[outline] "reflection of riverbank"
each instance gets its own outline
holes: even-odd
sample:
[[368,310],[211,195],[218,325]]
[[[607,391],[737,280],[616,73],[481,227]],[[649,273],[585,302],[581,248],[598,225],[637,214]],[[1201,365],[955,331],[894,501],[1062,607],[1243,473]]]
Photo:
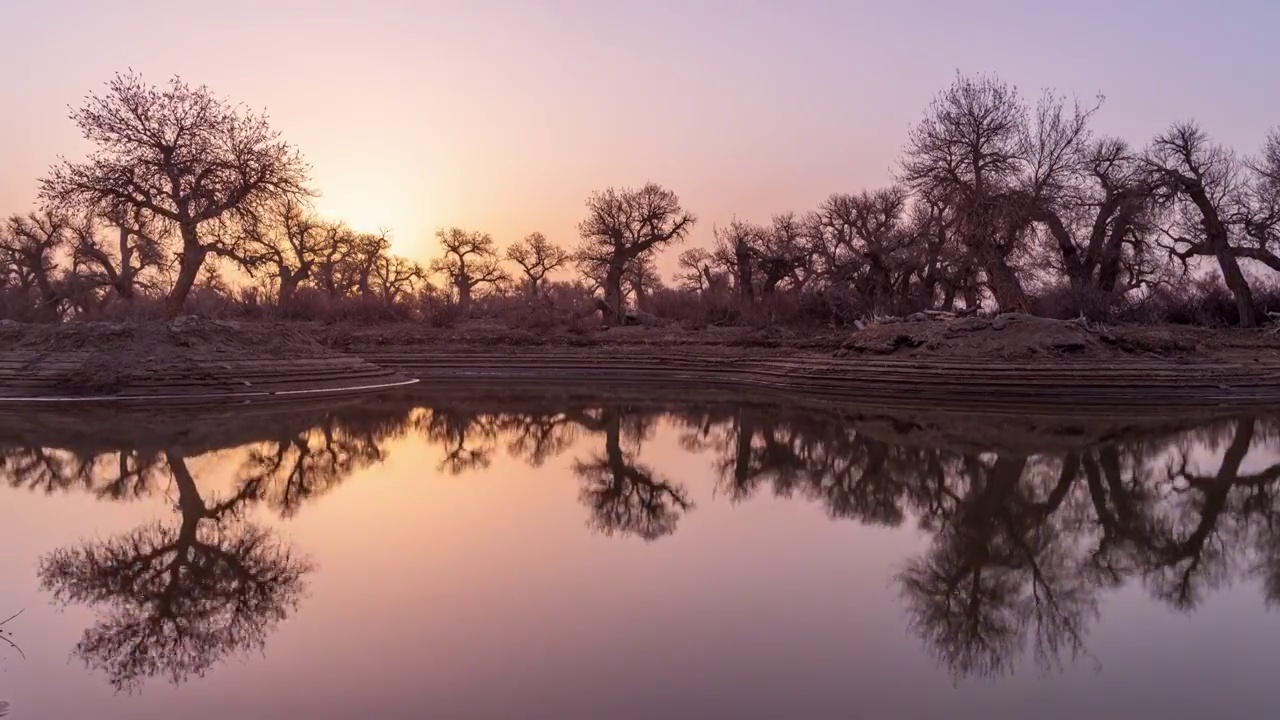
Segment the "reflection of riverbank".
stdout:
[[[1222,418],[1094,419],[904,412],[836,405],[808,406],[734,402],[728,395],[705,393],[676,400],[639,392],[601,399],[577,392],[511,392],[504,396],[438,390],[331,408],[308,408],[221,436],[245,443],[219,460],[229,484],[217,494],[179,472],[187,458],[204,450],[197,434],[172,426],[168,448],[83,446],[74,439],[94,436],[87,428],[72,436],[27,436],[0,451],[6,483],[35,490],[89,492],[107,501],[148,496],[176,497],[180,522],[128,532],[103,543],[58,550],[45,557],[41,580],[63,600],[113,608],[101,617],[105,636],[117,625],[140,629],[171,622],[171,628],[146,632],[148,641],[169,641],[178,630],[195,633],[143,659],[182,653],[204,641],[187,617],[233,626],[236,613],[255,609],[244,600],[271,594],[252,585],[259,577],[280,578],[282,590],[258,609],[268,618],[282,618],[296,601],[306,566],[287,545],[243,523],[246,510],[257,505],[291,516],[363,468],[377,467],[402,437],[424,438],[437,452],[425,471],[467,477],[506,457],[533,466],[564,457],[589,527],[604,534],[662,541],[700,510],[689,490],[692,477],[660,472],[646,453],[646,441],[661,429],[707,460],[716,482],[712,502],[736,503],[767,495],[816,503],[833,519],[881,527],[919,527],[929,534],[929,548],[900,567],[896,580],[912,627],[933,654],[958,676],[1007,673],[1024,655],[1049,667],[1084,651],[1104,593],[1124,584],[1141,584],[1152,598],[1176,610],[1194,609],[1214,590],[1235,579],[1258,578],[1268,603],[1280,598],[1280,463],[1280,419],[1267,415]],[[130,659],[134,681],[150,673],[180,679],[181,661]],[[242,638],[228,653],[261,645],[270,629],[269,621],[260,634],[220,632],[217,637]],[[92,578],[72,561],[109,571],[110,583]],[[277,564],[283,556],[286,569],[260,574],[244,567]],[[85,650],[119,646],[85,637]],[[207,588],[180,585],[207,580],[225,584]],[[135,549],[145,560],[128,561]]]

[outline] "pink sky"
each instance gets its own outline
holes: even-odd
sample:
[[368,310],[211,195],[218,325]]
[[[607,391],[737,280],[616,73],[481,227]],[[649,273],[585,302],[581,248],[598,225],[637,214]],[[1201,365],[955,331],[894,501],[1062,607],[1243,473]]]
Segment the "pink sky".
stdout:
[[[0,213],[26,211],[34,201],[37,179],[59,154],[74,156],[86,150],[66,111],[118,70],[132,67],[157,83],[176,73],[234,100],[265,110],[311,162],[321,210],[364,229],[391,228],[397,251],[423,261],[434,253],[433,230],[451,224],[490,231],[502,246],[536,229],[566,245],[574,244],[585,197],[596,188],[656,181],[671,187],[702,220],[691,242],[709,244],[713,226],[737,217],[765,221],[774,211],[809,209],[829,193],[887,183],[908,128],[956,72],[995,71],[1031,95],[1048,85],[1089,98],[1099,91],[1109,96],[1097,126],[1139,144],[1173,120],[1195,116],[1222,141],[1250,151],[1280,118],[1274,71],[1280,57],[1272,36],[1280,10],[1259,0],[1200,5],[1180,2],[1073,3],[977,2],[726,2],[359,2],[229,1],[199,5],[140,0],[107,3],[54,0],[0,4],[0,95],[8,100],[1,116]],[[670,272],[676,252],[661,263]]]

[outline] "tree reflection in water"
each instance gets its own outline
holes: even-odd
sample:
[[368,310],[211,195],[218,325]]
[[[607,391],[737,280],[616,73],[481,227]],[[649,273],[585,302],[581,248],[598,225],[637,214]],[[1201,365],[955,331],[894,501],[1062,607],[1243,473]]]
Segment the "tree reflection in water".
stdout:
[[957,678],[1008,674],[1024,658],[1046,670],[1088,655],[1086,641],[1106,591],[1135,584],[1172,609],[1191,611],[1216,587],[1245,576],[1260,581],[1268,605],[1280,603],[1280,420],[1264,415],[1212,420],[1166,418],[1157,420],[994,418],[734,402],[722,396],[667,402],[634,396],[606,399],[568,395],[550,401],[531,393],[505,392],[500,396],[461,392],[362,405],[292,423],[275,423],[252,439],[227,498],[204,498],[177,447],[140,446],[59,450],[28,441],[0,449],[0,467],[10,485],[39,492],[84,491],[112,501],[176,491],[178,521],[145,525],[121,536],[49,553],[40,566],[41,582],[62,602],[90,604],[100,610],[99,622],[84,635],[76,653],[127,688],[154,674],[176,680],[205,671],[228,654],[262,648],[270,629],[298,603],[310,564],[265,529],[246,521],[246,510],[261,504],[288,518],[362,468],[385,460],[388,440],[412,434],[442,449],[441,472],[457,476],[483,470],[502,452],[533,467],[567,454],[590,529],[654,542],[671,534],[695,505],[684,484],[658,475],[642,458],[657,426],[677,431],[682,447],[706,457],[715,479],[713,497],[735,504],[763,494],[817,503],[831,519],[891,527],[916,525],[931,538],[926,551],[901,565],[896,579],[908,625],[934,657]]
[[96,623],[86,631],[74,650],[89,666],[105,671],[116,687],[129,690],[149,676],[164,675],[176,684],[191,675],[201,675],[228,654],[262,649],[270,629],[296,607],[310,562],[297,556],[267,530],[240,517],[252,496],[243,492],[225,500],[209,503],[202,497],[180,451],[167,454],[167,464],[177,490],[179,523],[152,522],[114,537],[56,550],[41,559],[38,572],[41,584],[58,602],[92,605],[100,610]]
[[310,415],[294,422],[277,421],[254,435],[268,437],[248,445],[231,491],[220,498],[201,488],[188,459],[218,449],[218,443],[193,450],[180,445],[105,450],[93,445],[72,445],[68,450],[17,444],[0,450],[0,467],[10,486],[46,492],[83,490],[105,500],[128,500],[158,495],[174,499],[175,519],[150,522],[115,536],[53,550],[39,560],[39,583],[58,603],[88,605],[97,611],[96,623],[85,631],[73,651],[87,666],[103,671],[119,690],[135,690],[149,677],[162,676],[174,683],[203,674],[227,657],[264,649],[271,630],[297,607],[313,564],[268,529],[247,519],[251,508],[265,504],[287,518],[308,501],[331,489],[357,469],[382,460],[384,440],[400,431],[404,423],[381,414],[342,418]]
[[438,439],[447,447],[483,447],[491,455],[507,440],[507,452],[535,466],[572,447],[604,446],[573,461],[591,527],[607,534],[630,534],[652,541],[674,532],[678,518],[695,507],[683,485],[655,477],[623,443],[629,436],[637,448],[661,421],[678,427],[683,448],[708,456],[715,473],[717,496],[739,503],[762,493],[817,502],[831,518],[892,527],[913,522],[932,537],[928,551],[905,563],[896,577],[908,623],[927,648],[956,678],[1008,674],[1024,654],[1045,671],[1087,655],[1086,638],[1098,616],[1102,593],[1136,581],[1171,608],[1190,610],[1237,571],[1262,579],[1268,605],[1280,600],[1280,463],[1244,473],[1245,454],[1274,454],[1280,447],[1280,419],[1264,416],[1219,420],[1100,421],[1096,419],[1005,423],[1008,427],[990,427],[990,419],[811,409],[726,402],[560,401],[544,411],[529,401],[454,403],[431,410],[427,428],[449,428],[453,434]]

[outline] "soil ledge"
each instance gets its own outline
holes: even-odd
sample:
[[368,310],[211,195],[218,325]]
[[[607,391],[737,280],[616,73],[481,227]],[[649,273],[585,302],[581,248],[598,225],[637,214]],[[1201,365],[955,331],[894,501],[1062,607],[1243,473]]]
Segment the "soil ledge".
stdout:
[[236,323],[188,317],[165,323],[68,323],[56,325],[27,325],[0,321],[0,399],[13,400],[57,399],[222,400],[297,396],[318,393],[354,393],[411,382],[410,378],[352,355],[324,347],[298,328],[276,323]]

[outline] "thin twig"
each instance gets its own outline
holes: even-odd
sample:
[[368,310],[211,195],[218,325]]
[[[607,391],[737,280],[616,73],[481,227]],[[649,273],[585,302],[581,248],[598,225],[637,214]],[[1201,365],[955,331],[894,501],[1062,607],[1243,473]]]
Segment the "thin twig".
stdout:
[[[19,652],[23,659],[26,659],[25,654],[21,648],[14,642],[0,633],[0,640],[2,640]],[[24,608],[0,622],[0,627],[19,616],[24,612],[25,608]]]
[[12,647],[17,650],[24,660],[26,659],[25,654],[19,646],[7,637],[0,635],[0,640],[2,640]]

